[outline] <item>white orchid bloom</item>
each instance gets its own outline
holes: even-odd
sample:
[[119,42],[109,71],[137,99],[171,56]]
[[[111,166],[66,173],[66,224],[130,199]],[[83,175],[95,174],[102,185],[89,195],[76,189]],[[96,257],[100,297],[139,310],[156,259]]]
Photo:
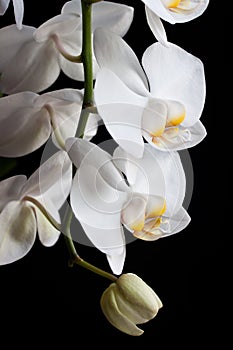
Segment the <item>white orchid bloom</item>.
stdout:
[[[52,133],[54,143],[60,148],[65,148],[64,143],[66,138],[74,136],[77,128],[81,113],[83,96],[82,91],[71,89],[62,89],[41,95],[31,92],[24,92],[0,98],[0,156],[9,157],[16,157],[25,155],[30,153],[37,149],[45,143]],[[85,130],[84,138],[90,139],[97,133],[98,115],[91,113]]]
[[[80,222],[86,234],[92,243],[101,251],[106,254],[111,268],[115,274],[121,274],[125,258],[125,240],[123,225],[136,237],[144,240],[151,241],[179,232],[189,224],[190,218],[182,205],[185,193],[185,176],[179,156],[177,152],[160,152],[146,144],[143,158],[139,159],[132,157],[119,148],[115,150],[113,158],[106,152],[102,150],[97,146],[85,140],[71,138],[66,141],[66,145],[70,158],[77,168],[71,191],[71,206],[76,217]],[[123,171],[128,181],[128,186],[118,168]]]
[[[17,30],[16,26],[9,26],[0,30],[0,48],[1,52],[0,63],[0,71],[1,75],[0,84],[0,90],[6,94],[10,94],[27,90],[35,92],[39,92],[44,90],[51,86],[59,76],[61,70],[70,77],[77,80],[83,80],[83,64],[68,61],[65,57],[81,54],[82,44],[82,21],[80,5],[80,1],[72,1],[65,4],[61,14],[52,18],[44,23],[38,28],[24,26],[21,31]],[[93,6],[93,31],[100,25],[114,31],[120,35],[124,35],[127,31],[132,21],[133,15],[133,9],[125,5],[116,4],[104,1]],[[95,71],[98,64],[94,64]]]
[[[101,27],[105,28],[115,33],[120,36],[124,36],[127,32],[132,22],[133,18],[133,8],[122,4],[105,1],[100,1],[92,5],[93,10],[92,13],[92,32],[94,32],[96,28]],[[82,81],[84,80],[83,69],[82,65],[77,64],[70,62],[60,55],[60,60],[62,69],[65,74],[71,78],[77,80]],[[67,52],[74,55],[81,54],[82,44],[82,25],[80,25],[73,34],[71,41],[64,43],[64,47]],[[79,16],[82,23],[82,17],[81,0],[73,0],[66,2],[62,9],[62,15],[70,15],[74,14]],[[93,54],[93,63],[94,77],[98,69],[98,66],[95,58]]]
[[[12,0],[14,9],[15,18],[17,25],[18,29],[22,29],[22,24],[24,12],[24,1],[22,0]],[[4,14],[9,6],[10,0],[0,0],[0,15],[4,15]]]
[[172,24],[178,23],[182,23],[190,21],[200,16],[206,9],[209,3],[209,0],[142,0],[146,6],[146,14],[148,23],[157,40],[167,46],[167,42],[166,35],[161,19],[162,19]]
[[141,157],[143,153],[143,137],[154,147],[160,150],[179,150],[193,146],[200,142],[206,135],[205,128],[199,120],[204,106],[205,98],[205,81],[203,64],[199,59],[172,43],[168,48],[159,43],[152,44],[145,52],[142,59],[143,70],[135,54],[122,38],[103,29],[97,29],[94,38],[95,54],[99,65],[101,69],[97,76],[95,88],[95,100],[99,114],[103,120],[109,132],[122,148],[136,157]]
[[[33,246],[36,236],[36,232],[38,231],[39,238],[43,245],[48,246],[55,245],[60,233],[51,223],[48,219],[48,216],[60,223],[59,209],[65,201],[69,193],[72,180],[72,165],[65,151],[59,151],[50,158],[27,180],[25,176],[19,175],[12,177],[0,182],[0,190],[1,194],[0,205],[0,265],[11,263],[25,256]],[[42,208],[47,212],[47,218],[44,214]]]

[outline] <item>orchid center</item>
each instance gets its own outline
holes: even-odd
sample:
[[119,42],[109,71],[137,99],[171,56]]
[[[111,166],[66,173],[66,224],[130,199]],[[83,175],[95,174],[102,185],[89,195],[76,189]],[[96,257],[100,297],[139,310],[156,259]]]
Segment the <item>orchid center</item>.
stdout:
[[182,123],[186,116],[186,110],[183,104],[177,101],[169,100],[161,100],[150,98],[144,111],[142,121],[142,125],[143,131],[149,135],[153,143],[158,145],[162,144],[166,141],[174,142],[179,136],[186,138],[187,134],[186,130],[182,130]]
[[157,239],[161,237],[162,235],[161,227],[168,224],[168,220],[165,219],[163,215],[166,211],[166,202],[164,198],[159,196],[149,196],[146,198],[140,194],[134,194],[132,198],[122,210],[121,216],[121,220],[124,225],[132,232],[134,236],[140,239],[148,241],[152,241]]
[[168,8],[170,11],[178,13],[185,13],[194,11],[198,7],[202,4],[202,1],[192,0],[162,0],[162,1],[167,9]]

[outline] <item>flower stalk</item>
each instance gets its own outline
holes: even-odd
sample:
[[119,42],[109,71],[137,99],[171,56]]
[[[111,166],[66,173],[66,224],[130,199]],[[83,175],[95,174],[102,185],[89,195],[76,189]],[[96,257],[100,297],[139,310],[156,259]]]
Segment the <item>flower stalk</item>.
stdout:
[[73,217],[71,207],[67,206],[64,223],[63,224],[63,232],[65,241],[70,255],[69,265],[71,268],[75,264],[76,264],[85,268],[93,272],[114,282],[117,280],[117,277],[93,265],[82,259],[78,254],[74,245],[71,234],[70,229],[72,218]]

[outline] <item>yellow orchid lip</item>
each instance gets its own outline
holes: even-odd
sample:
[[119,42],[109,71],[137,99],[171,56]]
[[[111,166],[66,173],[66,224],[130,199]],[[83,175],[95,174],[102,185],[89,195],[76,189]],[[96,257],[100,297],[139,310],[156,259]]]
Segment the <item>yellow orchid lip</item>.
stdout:
[[174,8],[178,7],[181,1],[182,0],[171,0],[167,5],[168,8]]
[[167,127],[180,125],[184,120],[186,116],[186,113],[185,112],[181,114],[176,116],[172,117],[173,118],[168,121],[166,125]]
[[165,213],[166,209],[166,200],[164,199],[163,205],[161,207],[157,207],[151,210],[150,211],[146,216],[146,219],[150,218],[154,218],[160,216],[161,216]]

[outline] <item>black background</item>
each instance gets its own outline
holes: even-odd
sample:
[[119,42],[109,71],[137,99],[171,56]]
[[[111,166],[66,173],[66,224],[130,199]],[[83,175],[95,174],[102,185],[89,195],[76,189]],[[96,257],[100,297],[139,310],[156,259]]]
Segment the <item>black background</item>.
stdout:
[[[208,135],[202,143],[189,151],[194,169],[194,190],[191,203],[188,210],[192,220],[189,226],[182,232],[174,236],[151,243],[136,241],[127,245],[127,258],[125,263],[124,272],[133,272],[143,278],[160,296],[164,305],[155,319],[142,326],[146,333],[139,338],[132,338],[118,331],[107,322],[100,309],[99,302],[102,293],[108,285],[108,281],[79,267],[69,268],[67,264],[68,256],[62,236],[53,248],[44,248],[38,240],[27,256],[14,264],[0,267],[0,304],[1,336],[9,332],[8,345],[15,339],[19,344],[32,344],[28,339],[28,335],[32,336],[36,342],[40,340],[46,345],[49,341],[55,346],[65,339],[67,343],[65,347],[78,347],[83,340],[88,347],[94,339],[96,347],[100,344],[110,346],[114,344],[108,338],[121,339],[132,345],[145,344],[152,338],[152,345],[158,349],[183,346],[188,349],[194,344],[210,346],[219,340],[224,348],[225,334],[220,331],[224,323],[227,306],[225,293],[227,289],[225,276],[228,256],[224,254],[226,246],[225,239],[229,235],[226,194],[229,176],[229,163],[223,159],[226,152],[227,139],[225,133],[228,127],[227,117],[232,119],[228,111],[227,88],[226,83],[230,66],[227,60],[229,46],[226,37],[228,31],[226,27],[230,21],[229,12],[220,10],[216,1],[211,0],[208,8],[204,14],[196,20],[183,24],[171,25],[164,22],[169,40],[202,59],[205,67],[207,86],[207,96],[205,106],[201,120],[206,127]],[[145,49],[155,41],[146,23],[143,3],[139,0],[118,1],[135,7],[135,17],[132,25],[125,38],[140,59]],[[35,1],[25,0],[25,9],[24,24],[37,27],[46,20],[58,14],[64,1]],[[29,175],[39,165],[42,148],[30,155],[16,160],[17,166],[8,176],[21,173]],[[77,249],[82,257],[104,269],[109,270],[105,256],[95,249],[81,245]],[[66,87],[79,88],[80,84],[67,78],[62,73],[58,80],[49,90],[53,90]],[[12,4],[4,17],[0,17],[0,27],[14,23]],[[101,128],[95,141],[97,143],[108,137]]]

